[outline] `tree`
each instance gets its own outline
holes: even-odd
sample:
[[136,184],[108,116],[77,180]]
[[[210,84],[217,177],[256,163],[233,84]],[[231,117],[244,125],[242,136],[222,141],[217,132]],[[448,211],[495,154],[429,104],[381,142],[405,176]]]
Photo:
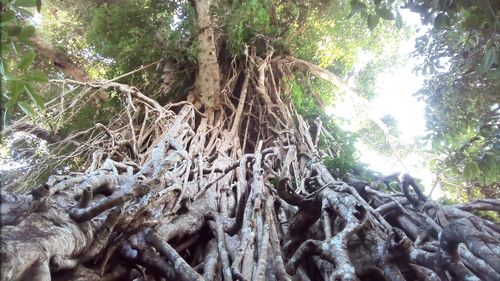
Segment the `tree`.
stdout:
[[[284,43],[268,35],[280,36],[289,20],[301,21],[324,7],[322,1],[315,2],[309,15],[301,9],[303,2],[263,1],[217,3],[195,0],[184,4],[184,9],[194,9],[193,17],[197,46],[196,67],[191,87],[184,90],[185,100],[164,104],[139,89],[114,79],[99,81],[80,81],[68,79],[53,79],[65,92],[58,98],[47,103],[46,123],[51,124],[65,115],[72,118],[88,106],[85,101],[102,92],[117,97],[120,111],[105,124],[96,123],[88,129],[59,138],[53,132],[22,120],[12,125],[12,130],[26,130],[54,144],[53,150],[63,152],[66,169],[85,167],[84,173],[51,176],[26,194],[2,193],[2,225],[1,280],[128,280],[140,279],[147,280],[234,280],[330,280],[497,280],[500,276],[498,249],[500,234],[497,224],[472,212],[484,210],[499,211],[499,203],[494,200],[481,200],[467,204],[443,207],[424,196],[413,178],[407,174],[402,178],[401,191],[390,191],[390,178],[367,181],[348,173],[337,174],[323,163],[323,156],[335,159],[343,152],[326,119],[303,119],[291,99],[293,89],[307,78],[313,80],[323,79],[353,93],[336,74],[294,56]],[[244,31],[241,37],[227,38],[220,20],[227,8],[236,11],[250,4],[262,20],[269,20],[271,28],[262,27],[263,33]],[[241,50],[229,48],[229,40],[241,39]]]
[[424,86],[416,95],[426,101],[426,111],[428,128],[432,128],[428,137],[434,157],[432,168],[439,175],[438,180],[453,196],[455,200],[462,198],[469,200],[480,197],[497,198],[500,174],[498,169],[500,146],[498,134],[500,117],[499,109],[500,45],[500,38],[498,30],[499,1],[455,1],[448,3],[444,1],[436,1],[436,5],[419,1],[408,1],[409,8],[419,12],[424,23],[434,23],[434,29],[416,40],[417,54],[424,62],[416,69],[427,76]]

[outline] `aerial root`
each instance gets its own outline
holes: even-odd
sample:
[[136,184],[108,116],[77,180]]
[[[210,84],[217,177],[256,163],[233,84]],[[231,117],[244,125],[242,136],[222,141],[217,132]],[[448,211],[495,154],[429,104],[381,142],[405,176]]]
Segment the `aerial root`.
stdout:
[[[305,263],[310,260],[324,278],[350,280],[369,275],[385,276],[391,280],[406,280],[412,276],[427,280],[447,280],[449,274],[459,280],[498,279],[497,254],[498,243],[494,227],[473,216],[451,219],[448,214],[463,215],[468,211],[457,209],[441,209],[431,202],[417,202],[417,207],[402,193],[384,194],[365,185],[363,196],[375,199],[369,203],[359,193],[359,189],[333,178],[321,163],[312,164],[309,178],[303,179],[317,189],[311,194],[290,180],[296,175],[300,155],[294,145],[264,148],[229,161],[225,157],[203,158],[200,163],[185,145],[194,139],[191,134],[165,134],[147,160],[132,171],[120,164],[106,160],[95,170],[81,176],[53,178],[48,189],[39,189],[31,195],[38,198],[69,196],[76,204],[68,204],[70,218],[84,228],[100,219],[104,220],[85,249],[77,254],[53,255],[50,260],[49,272],[60,272],[64,269],[72,269],[76,272],[91,259],[101,264],[101,275],[107,277],[145,274],[144,270],[165,278],[185,280],[217,279],[266,280],[271,263],[279,280],[289,280],[294,276],[306,277],[312,273]],[[411,239],[400,227],[404,229],[404,225],[393,226],[385,219],[398,211],[414,225],[422,230]],[[126,272],[119,266],[115,272],[106,267],[115,251],[128,262],[142,268],[142,273],[135,269]],[[363,251],[372,251],[373,255],[363,271],[349,251],[358,247],[365,247]],[[41,276],[49,263],[38,261],[30,266],[31,270],[36,270]],[[200,232],[207,224],[212,234],[203,247],[197,244],[205,235]],[[358,245],[364,236],[374,244],[362,246]],[[485,209],[495,206],[495,202],[482,202],[480,206]],[[97,257],[107,248],[105,258]],[[146,221],[151,228],[140,228]],[[269,177],[274,177],[275,184],[269,183]],[[466,235],[465,231],[473,230],[473,235]],[[208,256],[204,259],[199,258],[200,254]],[[145,181],[152,174],[153,180]]]
[[134,249],[127,242],[122,245],[120,252],[121,256],[125,258],[129,262],[142,266],[146,269],[150,270],[154,275],[163,277],[169,280],[174,280],[177,278],[177,274],[172,265],[163,259],[151,249],[144,244],[138,244],[134,245]]
[[112,195],[93,206],[89,207],[81,208],[73,208],[69,210],[69,214],[72,219],[78,222],[83,222],[91,219],[97,216],[107,210],[131,200],[144,195],[149,191],[150,187],[145,184],[138,184],[137,186],[132,188],[132,191],[122,194]]
[[[217,245],[217,243],[212,240],[208,244],[207,248],[205,260],[203,264],[203,278],[206,280],[215,280],[217,272],[216,273],[219,263],[218,264],[219,255]],[[229,270],[229,267],[224,270]]]
[[230,262],[226,244],[226,234],[224,231],[224,226],[219,216],[214,214],[213,220],[209,221],[209,225],[214,233],[217,240],[217,247],[220,257],[222,271],[222,275],[225,280],[232,280],[230,269]]
[[120,208],[115,207],[108,215],[105,221],[100,228],[95,236],[93,241],[88,250],[83,254],[75,258],[71,258],[67,259],[60,256],[54,256],[50,261],[50,267],[52,271],[56,272],[60,270],[70,269],[74,268],[78,265],[86,262],[93,258],[102,251],[102,250],[108,243],[109,238],[112,232],[114,227],[120,218],[122,211]]
[[204,281],[203,277],[200,275],[181,257],[179,255],[169,244],[165,242],[152,230],[146,234],[146,241],[153,246],[169,261],[173,264],[173,266],[177,273],[180,280],[187,281],[197,280],[198,281]]

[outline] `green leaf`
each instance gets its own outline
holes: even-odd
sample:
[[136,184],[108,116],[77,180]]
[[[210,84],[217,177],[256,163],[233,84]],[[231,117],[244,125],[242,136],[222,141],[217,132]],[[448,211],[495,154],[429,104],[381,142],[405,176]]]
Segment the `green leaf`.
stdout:
[[429,168],[434,169],[437,167],[437,159],[433,159],[429,161]]
[[478,176],[480,173],[480,169],[477,163],[475,162],[471,162],[471,166],[472,172],[474,176]]
[[472,179],[472,172],[470,166],[466,165],[464,168],[463,174],[465,179],[469,181],[470,180]]
[[350,19],[356,12],[353,8],[349,14],[348,13],[347,19]]
[[374,30],[377,25],[379,21],[379,17],[378,16],[373,14],[369,14],[367,18],[367,20],[368,26],[370,30]]
[[21,80],[10,80],[8,83],[8,88],[10,95],[10,97],[23,91],[24,89],[23,84]]
[[35,53],[33,50],[29,50],[26,54],[25,53],[18,64],[19,69],[24,70],[28,69],[28,68],[33,62],[35,57]]
[[352,11],[348,18],[353,16],[351,14],[355,14],[353,13],[358,12],[363,16],[366,16],[367,14],[367,5],[361,1],[355,0],[350,1]]
[[27,93],[35,104],[36,104],[38,108],[43,110],[45,108],[43,99],[37,94],[35,90],[30,84],[26,83],[25,83],[24,87]]
[[486,185],[490,185],[496,182],[497,181],[497,177],[495,173],[495,171],[491,170],[487,170],[484,174],[484,184]]
[[33,116],[35,114],[34,110],[29,103],[28,103],[24,101],[20,101],[19,103],[18,101],[18,106],[24,111],[26,115],[31,116]]
[[483,73],[489,70],[495,62],[496,60],[497,53],[495,48],[494,47],[490,47],[485,53],[482,60],[481,65],[481,69]]
[[401,15],[399,11],[397,11],[396,18],[396,26],[399,30],[400,29],[403,27],[403,20]]
[[18,98],[23,90],[24,90],[23,84],[21,81],[17,80],[12,80],[8,82],[9,95],[9,99],[5,106],[8,108],[12,108],[13,105],[17,102]]
[[48,80],[47,75],[40,71],[34,71],[30,76],[30,80],[37,82],[46,83],[48,83]]
[[15,55],[17,56],[18,54],[18,47],[16,46],[17,44],[12,40],[10,40],[10,44],[12,49],[13,50]]
[[395,19],[394,15],[389,9],[385,8],[375,8],[376,14],[382,18],[388,20],[393,20]]
[[32,12],[27,9],[20,7],[16,9],[18,10],[17,11],[24,17],[32,17],[35,15]]
[[34,34],[36,30],[35,27],[34,27],[30,25],[23,28],[21,32],[17,35],[18,40],[25,42]]
[[292,91],[294,96],[300,97],[302,96],[302,92],[301,88],[298,84],[294,83],[292,87]]
[[8,122],[7,118],[8,120],[7,116],[8,118],[8,108],[5,108],[3,114],[2,118],[3,124],[3,128],[6,128],[8,125],[7,120]]
[[41,12],[42,2],[41,0],[36,0],[37,12],[39,13]]
[[6,23],[14,19],[15,19],[15,12],[10,10],[6,10],[0,14],[0,23]]
[[8,81],[14,80],[17,78],[11,75],[12,74],[5,73],[3,77],[2,76],[3,80]]
[[18,7],[36,7],[37,5],[37,0],[16,0],[13,4]]
[[479,175],[480,171],[478,164],[472,161],[468,161],[470,162],[467,162],[464,168],[464,177],[466,180],[470,180]]
[[485,159],[486,165],[487,167],[492,170],[495,171],[497,170],[497,164],[496,157],[493,155],[490,155],[486,156],[486,161]]
[[438,29],[441,29],[449,26],[450,22],[450,20],[448,16],[444,13],[439,13],[434,20],[434,27]]
[[483,23],[483,19],[482,15],[471,14],[467,16],[466,15],[465,19],[462,24],[465,28],[472,29],[479,29]]
[[488,71],[487,74],[488,79],[495,80],[493,81],[497,81],[497,85],[499,85],[500,83],[500,68],[496,68],[496,69]]
[[3,62],[3,59],[0,58],[0,75],[3,76],[5,75],[5,70]]

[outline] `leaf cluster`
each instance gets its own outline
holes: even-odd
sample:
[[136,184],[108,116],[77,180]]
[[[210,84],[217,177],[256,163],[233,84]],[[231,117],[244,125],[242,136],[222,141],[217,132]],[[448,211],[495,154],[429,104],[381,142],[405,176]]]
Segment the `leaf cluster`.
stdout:
[[226,37],[226,42],[228,51],[231,56],[238,55],[243,55],[245,44],[249,45],[251,40],[257,35],[263,35],[267,37],[274,38],[277,33],[277,27],[272,25],[271,20],[271,1],[266,0],[262,1],[256,0],[252,0],[248,1],[232,1],[232,3],[225,3],[223,7],[219,7],[219,12],[218,17],[224,20],[223,31]]
[[375,0],[367,5],[366,3],[360,0],[350,0],[351,11],[347,18],[350,18],[356,14],[360,14],[362,18],[366,19],[366,23],[370,30],[374,30],[377,26],[381,20],[391,21],[395,20],[395,26],[400,30],[403,26],[403,19],[400,13],[397,8],[397,4],[400,2],[392,0],[388,1]]
[[500,117],[498,105],[500,101],[499,93],[500,89],[500,37],[497,30],[500,5],[497,1],[482,0],[478,1],[410,1],[407,6],[414,11],[419,12],[424,23],[433,24],[433,29],[427,34],[417,39],[416,46],[416,55],[424,62],[415,69],[427,77],[423,87],[415,95],[426,102],[426,122],[430,132],[426,139],[432,144],[433,160],[430,167],[438,173],[443,186],[461,198],[490,197],[498,196],[495,190],[500,180],[500,174],[498,170],[498,159],[500,143],[498,128]]

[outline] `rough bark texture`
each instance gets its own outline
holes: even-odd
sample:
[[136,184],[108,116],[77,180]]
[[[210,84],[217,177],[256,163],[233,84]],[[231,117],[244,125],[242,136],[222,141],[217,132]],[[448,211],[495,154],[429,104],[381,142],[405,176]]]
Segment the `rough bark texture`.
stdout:
[[[316,146],[321,137],[334,148],[338,146],[330,135],[318,125],[314,131],[295,111],[293,105],[282,100],[288,91],[285,81],[293,69],[281,58],[273,59],[273,49],[269,46],[265,53],[257,54],[252,47],[247,57],[234,62],[220,71],[221,89],[213,92],[220,85],[209,82],[207,97],[220,95],[220,104],[216,106],[203,99],[205,111],[200,113],[190,102],[162,105],[142,94],[136,88],[114,82],[93,82],[63,81],[87,89],[113,88],[121,93],[127,105],[118,119],[106,127],[101,124],[57,143],[63,146],[74,145],[76,154],[88,160],[87,172],[65,176],[51,176],[45,184],[24,195],[2,194],[1,280],[339,280],[500,280],[500,231],[497,225],[470,213],[477,209],[498,210],[499,203],[491,199],[458,206],[441,206],[423,196],[408,175],[403,182],[402,192],[377,190],[378,185],[350,177],[339,179],[333,177],[323,163]],[[197,1],[197,14],[201,18],[205,4]],[[204,97],[205,81],[198,81],[198,89]],[[210,42],[201,40],[201,49],[211,49]],[[200,73],[205,71],[203,65],[203,50],[200,54]],[[416,191],[416,195],[408,190],[410,185]]]
[[198,53],[198,66],[197,79],[195,83],[195,90],[194,94],[196,98],[200,100],[202,105],[203,105],[208,109],[220,107],[220,87],[219,66],[217,60],[217,56],[213,29],[210,12],[210,6],[212,1],[208,0],[195,0],[194,3],[197,17],[196,24],[199,30],[198,37],[199,46]]

